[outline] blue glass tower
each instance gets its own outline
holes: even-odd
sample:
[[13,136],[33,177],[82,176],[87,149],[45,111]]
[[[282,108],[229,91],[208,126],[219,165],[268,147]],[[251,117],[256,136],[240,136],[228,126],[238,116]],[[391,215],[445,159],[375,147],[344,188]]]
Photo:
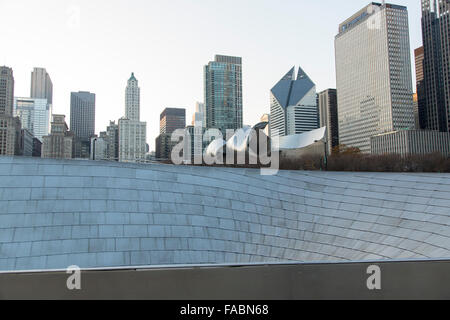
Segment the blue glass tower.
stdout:
[[224,136],[227,129],[239,129],[243,127],[242,107],[243,103],[242,96],[242,58],[236,57],[216,55],[214,60],[204,67],[204,93],[206,117],[206,129],[215,128],[220,129]]

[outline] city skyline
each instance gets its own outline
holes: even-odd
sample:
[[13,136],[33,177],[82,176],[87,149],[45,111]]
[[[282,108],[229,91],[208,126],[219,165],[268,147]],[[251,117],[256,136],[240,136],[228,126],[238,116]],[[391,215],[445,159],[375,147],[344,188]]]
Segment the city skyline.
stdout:
[[[158,118],[153,116],[171,105],[186,105],[188,119],[195,112],[195,102],[203,100],[203,80],[202,67],[216,54],[235,55],[243,58],[243,97],[244,124],[255,124],[263,113],[268,113],[270,106],[270,89],[274,81],[291,65],[302,65],[308,75],[316,81],[318,91],[335,87],[334,37],[337,33],[337,26],[352,13],[366,6],[368,1],[355,1],[340,3],[339,7],[323,11],[324,4],[287,1],[282,6],[266,1],[258,2],[258,6],[254,7],[255,1],[246,2],[236,17],[234,26],[227,29],[217,22],[212,30],[203,30],[206,21],[193,23],[196,17],[213,12],[213,18],[219,21],[226,18],[232,8],[221,4],[210,4],[202,6],[202,1],[192,4],[176,1],[170,4],[134,2],[131,14],[116,26],[110,25],[124,4],[108,2],[106,13],[100,16],[101,5],[95,5],[82,1],[76,1],[71,5],[50,1],[38,4],[25,1],[0,4],[1,9],[20,10],[32,21],[38,13],[46,14],[41,8],[51,7],[51,19],[45,24],[37,27],[50,32],[49,39],[59,39],[53,42],[38,44],[39,49],[30,54],[19,46],[11,46],[0,55],[0,64],[14,68],[16,84],[15,96],[27,96],[29,92],[29,73],[36,67],[45,67],[54,81],[54,112],[69,115],[70,91],[86,90],[97,93],[97,131],[104,130],[110,121],[121,117],[124,109],[122,79],[133,72],[140,78],[142,91],[142,121],[148,121],[148,140],[150,150],[154,150],[154,139],[159,132]],[[422,44],[420,24],[420,1],[393,1],[393,3],[407,6],[409,11],[411,52]],[[144,21],[141,11],[146,14],[173,12],[169,15],[177,20],[174,25],[186,25],[186,30],[175,28],[169,23],[156,19],[152,22]],[[137,31],[133,36],[134,43],[124,41],[128,34],[110,32],[122,27],[125,22]],[[2,34],[7,41],[17,42],[25,30],[19,26],[13,37],[9,34]],[[267,25],[267,13],[274,9],[282,21]],[[253,22],[249,25],[245,15],[252,11]],[[171,50],[174,46],[179,48],[190,47],[189,52]],[[183,36],[194,31],[199,34],[194,38]],[[315,15],[308,16],[308,12],[320,12],[320,19]],[[190,14],[185,14],[182,9],[191,6]],[[107,33],[114,33],[118,44],[112,44],[114,38]],[[92,54],[82,50],[92,45]],[[80,24],[76,23],[77,9],[80,14]],[[224,39],[213,38],[210,33],[215,33]],[[299,41],[285,40],[295,36]],[[247,32],[235,33],[239,28]],[[311,29],[312,24],[314,32],[302,32]],[[184,75],[177,79],[175,73]],[[0,23],[8,23],[8,17]],[[123,48],[115,47],[123,43]],[[55,55],[65,58],[55,59]],[[178,88],[173,95],[173,87]],[[306,46],[311,49],[300,50]],[[89,71],[89,77],[84,76]]]

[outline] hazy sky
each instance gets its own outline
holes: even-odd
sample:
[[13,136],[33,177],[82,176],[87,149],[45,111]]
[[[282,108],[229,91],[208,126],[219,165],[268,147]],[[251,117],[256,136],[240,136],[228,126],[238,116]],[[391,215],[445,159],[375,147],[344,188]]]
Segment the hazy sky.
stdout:
[[[316,84],[318,90],[335,87],[334,38],[340,23],[370,2],[366,0],[323,0],[317,1],[291,0],[73,0],[0,0],[0,64],[12,67],[14,71],[16,96],[29,96],[32,67],[45,67],[51,76],[54,87],[54,113],[65,113],[69,122],[71,91],[90,91],[96,93],[96,132],[104,131],[110,120],[116,120],[124,115],[125,84],[133,71],[141,88],[141,121],[146,121],[149,147],[154,151],[154,140],[159,132],[159,114],[166,107],[187,107],[187,123],[190,124],[196,101],[203,101],[203,66],[213,59],[215,54],[237,55],[243,57],[244,124],[255,124],[263,113],[269,113],[269,90],[294,65],[301,65]],[[397,0],[392,3],[408,6],[409,11],[411,48],[421,46],[420,0]]]

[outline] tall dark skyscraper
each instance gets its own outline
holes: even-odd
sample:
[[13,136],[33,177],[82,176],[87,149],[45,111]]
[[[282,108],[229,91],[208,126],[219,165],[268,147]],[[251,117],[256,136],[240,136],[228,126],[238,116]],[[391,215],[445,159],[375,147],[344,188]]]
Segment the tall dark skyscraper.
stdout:
[[70,118],[70,130],[75,134],[74,153],[74,158],[89,158],[90,152],[90,139],[95,133],[95,94],[88,92],[77,92],[79,93],[72,92],[71,95]]
[[320,127],[327,127],[327,149],[329,154],[331,154],[334,147],[339,146],[339,130],[337,98],[337,93],[336,89],[328,89],[318,94],[318,103],[319,109]]
[[450,47],[449,33],[450,27],[449,14],[450,4],[450,0],[422,0],[422,27],[424,50],[424,74],[425,96],[425,111],[420,122],[424,124],[424,129],[446,132],[450,131],[450,77],[449,73]]
[[242,110],[243,106],[242,91],[242,58],[228,56],[216,55],[214,60],[204,67],[204,97],[206,116],[206,129],[215,128],[220,130],[225,137],[227,128],[235,130],[243,127],[243,121]]
[[70,121],[70,128],[73,133],[80,139],[90,139],[95,133],[95,94],[88,92],[77,92],[79,93],[71,92]]

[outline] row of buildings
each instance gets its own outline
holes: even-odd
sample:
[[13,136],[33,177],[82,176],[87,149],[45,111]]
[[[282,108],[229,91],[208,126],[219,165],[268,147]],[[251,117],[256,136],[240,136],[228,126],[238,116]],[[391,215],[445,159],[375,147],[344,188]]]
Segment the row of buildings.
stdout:
[[[275,84],[270,93],[270,137],[296,135],[327,126],[327,152],[331,154],[334,148],[340,145],[357,148],[364,153],[382,154],[391,153],[406,155],[439,152],[450,156],[449,39],[449,0],[430,1],[422,0],[422,25],[424,46],[416,50],[416,94],[413,87],[408,14],[407,8],[399,5],[372,2],[340,24],[335,40],[336,87],[317,93],[315,84],[300,66],[296,73],[295,66]],[[206,129],[217,128],[224,134],[226,130],[242,128],[242,59],[238,57],[218,56],[204,68],[204,103],[198,103],[192,125],[185,128],[191,134],[201,134]],[[174,143],[170,141],[170,133],[185,126],[185,110],[167,109],[161,115],[161,122],[174,118],[177,125],[168,130],[161,126],[161,134],[156,141],[156,158],[168,159]],[[202,146],[194,147],[194,155],[203,152]]]
[[[297,135],[327,126],[327,152],[340,145],[357,148],[365,153],[382,154],[386,153],[417,154],[436,152],[450,155],[450,142],[449,17],[449,0],[422,0],[423,46],[415,51],[417,87],[414,95],[412,80],[408,12],[405,6],[373,2],[340,24],[335,39],[336,88],[317,93],[315,83],[300,66],[297,71],[293,68],[277,82],[270,92],[269,133],[271,137]],[[4,67],[1,72],[0,95],[1,134],[0,139],[0,154],[20,154],[20,141],[29,141],[31,136],[43,143],[42,156],[58,158],[85,158],[131,162],[141,162],[149,159],[148,146],[146,142],[146,123],[140,121],[140,89],[136,77],[132,73],[125,91],[125,116],[107,127],[99,136],[95,136],[95,95],[88,92],[71,93],[70,132],[63,116],[54,115],[50,133],[48,123],[52,108],[52,87],[50,78],[44,69],[35,69],[32,75],[31,98],[14,98],[12,70]],[[219,129],[224,136],[227,130],[236,130],[243,127],[242,58],[218,55],[204,67],[204,101],[197,104],[191,125],[186,127],[186,108],[167,108],[160,114],[160,134],[156,139],[156,151],[152,159],[168,160],[175,142],[171,138],[175,130],[184,129],[192,135],[201,136],[199,145],[192,145],[193,154],[202,154],[204,149],[203,134],[207,129]],[[33,148],[22,148],[28,155]],[[32,114],[26,110],[34,110]]]

